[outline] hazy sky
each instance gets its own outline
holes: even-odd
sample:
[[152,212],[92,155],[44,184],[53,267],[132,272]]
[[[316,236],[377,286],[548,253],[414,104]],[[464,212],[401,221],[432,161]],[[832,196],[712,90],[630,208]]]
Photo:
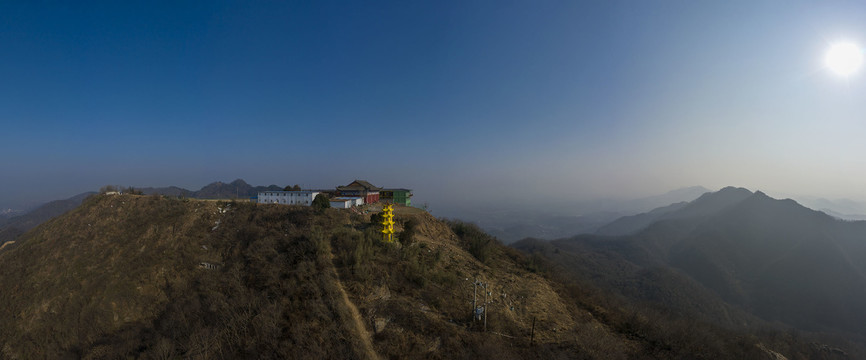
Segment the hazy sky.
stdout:
[[825,51],[834,40],[847,39],[866,44],[866,5],[858,1],[506,1],[282,2],[154,1],[70,2],[0,1],[0,208],[63,198],[107,184],[198,188],[210,182],[242,178],[255,185],[299,183],[308,187],[334,187],[360,177],[378,185],[414,188],[417,202],[479,201],[650,195],[693,184],[714,188],[731,185],[763,190],[833,197],[866,198],[866,73],[844,78],[830,74],[821,63]]

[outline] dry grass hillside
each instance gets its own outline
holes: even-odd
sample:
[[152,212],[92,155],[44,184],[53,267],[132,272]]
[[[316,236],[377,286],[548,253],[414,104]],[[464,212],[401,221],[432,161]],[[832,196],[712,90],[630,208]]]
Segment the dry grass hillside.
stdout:
[[[639,314],[592,288],[564,280],[547,270],[541,260],[503,246],[474,226],[458,222],[441,221],[424,212],[405,208],[396,210],[400,242],[382,243],[374,223],[376,216],[335,209],[320,211],[305,207],[175,199],[157,196],[101,196],[88,198],[82,206],[21,236],[16,248],[0,253],[0,350],[0,358],[169,359],[285,358],[398,359],[408,358],[569,359],[686,358],[764,358],[771,355],[757,340],[710,327],[699,328]],[[487,284],[488,324],[471,319],[475,279]],[[484,289],[477,288],[478,304],[485,298]]]

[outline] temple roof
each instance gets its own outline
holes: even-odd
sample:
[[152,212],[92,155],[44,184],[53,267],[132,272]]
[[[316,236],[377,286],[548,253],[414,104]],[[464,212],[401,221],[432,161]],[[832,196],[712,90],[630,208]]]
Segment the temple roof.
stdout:
[[364,180],[356,180],[351,183],[345,186],[338,186],[337,189],[341,191],[354,190],[380,191],[382,188],[377,187],[368,182]]

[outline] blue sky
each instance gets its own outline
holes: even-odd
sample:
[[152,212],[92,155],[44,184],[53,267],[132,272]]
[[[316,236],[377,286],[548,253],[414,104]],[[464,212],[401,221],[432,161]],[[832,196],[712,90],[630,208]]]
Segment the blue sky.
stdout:
[[844,38],[866,44],[866,6],[854,1],[824,2],[756,1],[708,2],[676,1],[212,2],[6,2],[0,3],[0,190],[0,209],[71,196],[107,184],[198,188],[212,181],[242,178],[253,184],[301,184],[311,187],[333,187],[361,177],[379,185],[415,188],[417,200],[438,204],[457,201],[538,201],[546,199],[644,196],[694,184],[714,188],[732,185],[773,192],[859,198],[866,197],[862,181],[866,176],[866,90],[864,73],[841,79],[823,70],[822,55],[831,42]]

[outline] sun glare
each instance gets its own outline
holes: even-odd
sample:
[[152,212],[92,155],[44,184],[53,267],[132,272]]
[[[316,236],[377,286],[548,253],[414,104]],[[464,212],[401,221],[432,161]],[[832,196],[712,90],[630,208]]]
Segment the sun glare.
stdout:
[[855,74],[861,67],[864,60],[863,50],[857,45],[851,42],[839,42],[832,45],[825,54],[824,62],[826,67],[832,72],[838,75],[846,77]]

